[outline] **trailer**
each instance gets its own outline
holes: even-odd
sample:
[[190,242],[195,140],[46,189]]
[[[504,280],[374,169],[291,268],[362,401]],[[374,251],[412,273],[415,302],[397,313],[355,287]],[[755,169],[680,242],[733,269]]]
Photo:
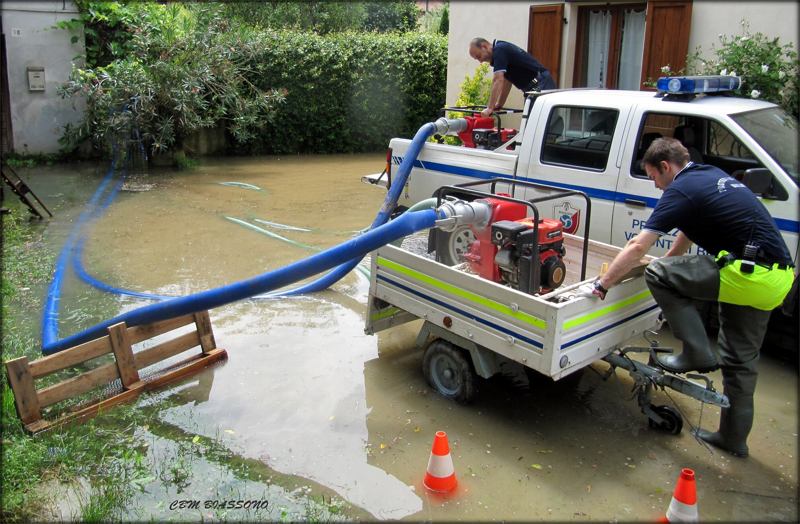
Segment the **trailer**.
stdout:
[[[424,350],[423,370],[429,384],[442,396],[466,403],[475,395],[475,376],[488,378],[499,372],[501,363],[510,360],[524,366],[526,372],[543,375],[555,381],[561,380],[602,359],[610,365],[608,377],[618,368],[626,369],[633,377],[639,405],[652,427],[676,434],[681,431],[683,423],[680,413],[670,406],[652,404],[653,390],[668,387],[707,403],[727,408],[729,399],[716,391],[708,378],[701,375],[676,376],[655,366],[655,353],[671,351],[660,347],[652,336],[645,347],[622,346],[627,341],[641,335],[649,335],[658,324],[660,311],[647,287],[643,275],[646,260],[608,292],[605,300],[586,294],[586,288],[622,248],[564,233],[565,254],[563,258],[566,274],[562,285],[546,293],[533,295],[466,271],[464,263],[450,266],[437,261],[427,248],[426,237],[418,235],[404,238],[401,244],[383,246],[372,253],[369,296],[365,332],[372,334],[418,319],[425,320],[416,341],[417,349]],[[476,183],[489,186],[488,192],[474,190],[475,183],[440,188],[436,195],[441,201],[453,196],[472,199],[486,197],[517,200],[495,192],[498,184],[513,192],[517,183],[499,179]],[[630,358],[631,352],[646,352],[651,355],[648,364]],[[536,201],[526,201],[537,218]],[[553,193],[565,190],[552,187]]]

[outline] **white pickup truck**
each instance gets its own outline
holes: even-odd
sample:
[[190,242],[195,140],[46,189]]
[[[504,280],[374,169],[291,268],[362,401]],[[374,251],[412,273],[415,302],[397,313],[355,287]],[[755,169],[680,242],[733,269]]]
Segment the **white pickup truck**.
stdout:
[[[576,89],[531,93],[526,100],[518,133],[510,141],[492,150],[428,142],[420,153],[398,204],[407,207],[430,197],[438,187],[485,179],[506,178],[583,191],[591,198],[590,239],[621,247],[642,228],[661,195],[639,164],[648,145],[657,137],[676,137],[687,147],[693,161],[714,165],[745,182],[759,197],[773,216],[797,264],[798,259],[798,199],[798,121],[773,103],[733,97],[727,93],[703,94],[676,91],[675,93]],[[584,235],[586,205],[580,197],[568,196],[541,207],[542,215],[561,219],[566,233]],[[467,227],[449,234],[440,233],[430,241],[439,261],[452,266],[467,250],[473,234]],[[797,311],[792,319],[775,313],[768,341],[797,352]],[[390,140],[388,175],[363,177],[365,182],[391,185],[391,168],[401,162],[411,140],[397,138]],[[661,237],[651,254],[664,254],[676,237],[672,235]],[[526,199],[541,196],[535,188],[516,189],[515,198]]]

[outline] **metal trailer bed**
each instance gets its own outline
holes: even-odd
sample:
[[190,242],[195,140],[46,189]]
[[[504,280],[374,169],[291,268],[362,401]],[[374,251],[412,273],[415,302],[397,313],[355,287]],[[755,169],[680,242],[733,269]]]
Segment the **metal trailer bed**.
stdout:
[[[577,288],[593,279],[580,280],[581,253],[585,239],[565,234],[567,277],[562,287],[542,296],[531,295],[434,261],[423,250],[387,245],[372,253],[369,297],[365,333],[371,334],[417,319],[426,320],[417,339],[417,347],[426,349],[424,370],[429,382],[439,393],[456,400],[467,401],[473,392],[463,390],[464,382],[469,387],[472,379],[458,374],[473,373],[486,379],[497,373],[502,359],[508,359],[555,380],[559,380],[601,359],[611,363],[610,376],[618,366],[629,371],[638,390],[638,401],[652,426],[674,434],[681,432],[683,422],[679,413],[670,406],[656,406],[651,403],[654,388],[669,387],[702,401],[724,407],[728,405],[727,398],[716,392],[706,376],[688,375],[686,379],[629,358],[626,353],[645,351],[654,356],[656,351],[665,351],[652,342],[650,347],[620,347],[626,340],[644,334],[658,323],[659,310],[644,281],[643,266],[636,268],[619,284],[610,289],[604,301],[577,293]],[[598,275],[603,263],[611,261],[621,248],[589,240],[586,275]],[[702,386],[689,378],[705,381]],[[404,246],[414,244],[405,239]]]

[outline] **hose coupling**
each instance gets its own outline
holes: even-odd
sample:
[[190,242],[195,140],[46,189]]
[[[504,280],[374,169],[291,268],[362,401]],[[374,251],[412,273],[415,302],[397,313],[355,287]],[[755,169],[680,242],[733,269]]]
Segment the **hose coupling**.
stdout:
[[463,131],[467,130],[468,124],[467,120],[463,118],[449,119],[442,117],[434,122],[436,128],[435,133],[441,135],[447,135],[445,134],[455,135]]
[[474,225],[477,229],[482,229],[486,227],[490,221],[492,210],[491,206],[486,202],[478,200],[479,201],[468,202],[460,200],[444,201],[437,210],[438,216],[441,218],[435,222],[435,226],[440,229],[447,232],[451,232],[460,226],[467,225]]

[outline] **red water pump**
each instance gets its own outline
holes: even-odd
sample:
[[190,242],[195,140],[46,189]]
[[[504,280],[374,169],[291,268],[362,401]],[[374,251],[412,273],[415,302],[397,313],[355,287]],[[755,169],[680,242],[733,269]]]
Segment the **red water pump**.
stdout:
[[491,198],[482,200],[489,203],[492,208],[492,216],[487,226],[482,229],[472,228],[476,238],[465,255],[471,269],[482,277],[492,281],[505,284],[524,292],[532,294],[546,293],[560,286],[563,282],[566,275],[566,268],[563,262],[565,251],[563,244],[562,223],[558,220],[545,218],[538,221],[538,228],[534,228],[534,219],[526,216],[526,206],[521,203]]
[[[492,117],[470,116],[466,116],[467,126],[466,130],[457,134],[465,147],[485,149],[496,149],[512,138],[517,134],[517,130],[509,128],[502,128],[498,130],[498,126],[495,126],[495,119]],[[507,149],[514,149],[510,145]]]

